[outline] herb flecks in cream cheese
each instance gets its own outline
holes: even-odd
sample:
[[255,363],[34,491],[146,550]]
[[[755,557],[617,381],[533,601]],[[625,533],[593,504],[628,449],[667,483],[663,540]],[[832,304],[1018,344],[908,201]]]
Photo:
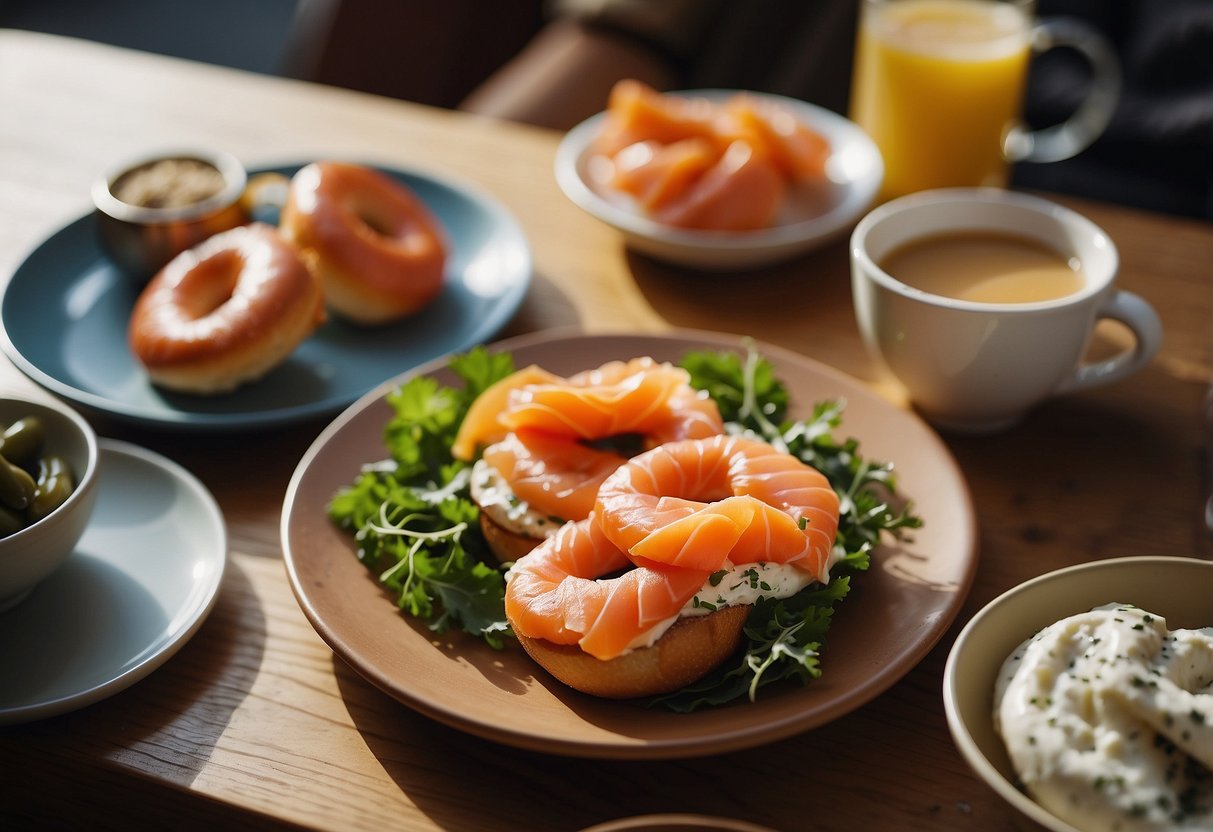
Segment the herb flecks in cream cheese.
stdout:
[[1110,604],[1047,626],[1017,649],[1002,666],[995,693],[995,722],[1018,776],[1029,795],[1059,817],[1084,830],[1213,830],[1213,628],[1169,631],[1165,619],[1127,604]]
[[553,536],[565,520],[536,511],[526,502],[517,497],[503,476],[494,468],[482,460],[478,460],[473,467],[470,484],[470,494],[481,510],[500,526],[520,535],[540,539]]
[[790,564],[763,562],[734,565],[726,561],[726,567],[711,574],[703,586],[678,614],[662,621],[627,644],[627,651],[652,646],[679,618],[703,616],[727,607],[752,604],[761,598],[788,598],[815,581],[809,573]]
[[728,566],[712,574],[706,583],[686,605],[680,613],[680,617],[705,615],[727,606],[752,604],[761,598],[786,598],[792,596],[812,583],[814,579],[809,573],[792,565],[769,562],[759,562]]

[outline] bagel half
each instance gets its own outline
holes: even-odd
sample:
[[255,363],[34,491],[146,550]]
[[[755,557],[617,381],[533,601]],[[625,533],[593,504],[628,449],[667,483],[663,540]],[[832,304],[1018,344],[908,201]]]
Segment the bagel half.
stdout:
[[680,618],[651,646],[637,649],[605,661],[588,654],[575,645],[563,645],[515,633],[519,641],[532,659],[559,681],[581,692],[604,698],[626,699],[650,696],[675,691],[703,677],[735,651],[741,642],[744,624],[751,608],[748,604],[723,608],[705,616]]
[[491,551],[500,563],[512,562],[527,554],[544,539],[518,533],[501,525],[488,516],[487,512],[481,510],[479,516],[480,528]]

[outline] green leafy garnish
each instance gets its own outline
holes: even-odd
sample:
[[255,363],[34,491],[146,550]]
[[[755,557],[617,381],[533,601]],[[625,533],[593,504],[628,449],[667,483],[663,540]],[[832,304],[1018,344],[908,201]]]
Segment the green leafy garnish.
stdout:
[[835,400],[818,401],[806,420],[788,421],[785,417],[788,394],[783,384],[774,378],[772,366],[750,345],[744,360],[734,352],[696,352],[685,357],[681,365],[690,372],[692,385],[738,405],[725,416],[727,432],[751,434],[793,455],[824,474],[841,497],[839,535],[836,545],[843,548],[843,564],[866,569],[866,555],[884,534],[898,535],[905,529],[921,527],[921,520],[912,514],[909,507],[895,505],[895,480],[891,464],[865,460],[859,453],[858,442],[853,438],[839,442],[835,437],[845,404]]
[[744,365],[741,356],[733,352],[689,352],[679,364],[690,373],[693,386],[708,393],[716,403],[725,423],[747,423],[761,418],[778,424],[784,419],[788,405],[788,394],[783,384],[775,378],[772,365],[768,362],[754,359],[755,354],[750,352]]
[[[417,377],[386,396],[395,413],[384,431],[390,459],[365,466],[357,481],[334,496],[329,506],[329,517],[356,536],[359,557],[397,597],[400,607],[438,632],[457,627],[499,648],[511,634],[504,613],[504,568],[487,565],[489,551],[478,525],[478,510],[468,495],[469,465],[452,457],[449,450],[472,401],[491,385],[514,371],[509,354],[491,354],[479,347],[452,360],[450,367],[463,380],[463,388],[443,386],[429,377]],[[844,404],[836,401],[817,402],[808,420],[787,420],[789,394],[773,369],[751,346],[743,356],[732,352],[692,352],[681,361],[695,387],[706,391],[716,401],[730,433],[755,435],[823,472],[840,496],[841,512],[830,585],[814,585],[787,599],[763,599],[754,604],[744,627],[744,646],[736,656],[701,681],[653,702],[680,712],[743,698],[754,699],[761,687],[791,677],[806,683],[820,675],[819,656],[837,604],[849,594],[853,576],[869,568],[871,550],[886,535],[897,536],[922,524],[907,506],[897,506],[891,465],[862,459],[855,439],[835,440]],[[714,586],[724,575],[712,575]]]
[[481,637],[498,649],[510,631],[503,612],[504,582],[502,570],[485,562],[488,548],[478,527],[478,509],[468,494],[470,466],[452,457],[450,448],[471,402],[494,382],[514,372],[511,356],[490,353],[479,347],[452,360],[450,367],[465,382],[462,389],[443,386],[428,376],[415,377],[385,397],[395,412],[383,434],[391,458],[365,466],[356,482],[335,494],[327,510],[332,521],[355,534],[358,557],[396,597],[400,607],[425,622],[437,633],[455,627]]
[[700,680],[678,691],[655,699],[654,703],[679,712],[689,712],[705,706],[714,706],[745,697],[753,702],[760,687],[787,678],[799,678],[803,684],[821,675],[818,656],[833,614],[835,604],[846,596],[850,588],[850,577],[842,576],[831,579],[830,585],[810,587],[787,599],[758,599],[748,616],[744,628],[744,645],[737,655]]
[[734,352],[699,352],[686,356],[681,364],[691,375],[691,384],[731,403],[725,426],[728,432],[753,435],[793,455],[822,472],[840,496],[840,518],[830,585],[814,585],[787,599],[762,599],[754,605],[744,627],[745,643],[737,660],[723,665],[691,686],[654,700],[667,708],[684,712],[745,697],[753,701],[760,687],[794,676],[804,683],[820,675],[819,657],[836,605],[850,592],[852,575],[869,569],[871,549],[887,534],[896,537],[922,524],[908,506],[894,505],[895,485],[891,465],[861,458],[856,440],[836,441],[834,431],[841,424],[842,401],[817,402],[808,420],[790,421],[785,418],[788,395],[782,383],[774,378],[772,367],[749,345],[744,361]]

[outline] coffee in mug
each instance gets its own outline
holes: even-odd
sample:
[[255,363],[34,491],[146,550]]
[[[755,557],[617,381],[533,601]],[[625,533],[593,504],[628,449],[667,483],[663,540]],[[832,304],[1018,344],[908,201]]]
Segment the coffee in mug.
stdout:
[[961,300],[998,304],[1029,303],[1058,299],[1079,291],[1084,285],[1082,267],[1077,257],[1067,257],[1055,249],[1029,237],[999,232],[973,231],[928,236],[896,247],[882,258],[878,265],[888,274],[901,282],[930,294]]
[[[959,188],[921,192],[884,203],[862,219],[851,236],[852,289],[857,322],[865,345],[906,391],[916,410],[939,427],[967,433],[987,433],[1012,427],[1030,409],[1049,397],[1117,382],[1142,369],[1158,351],[1163,333],[1157,314],[1144,299],[1115,285],[1119,262],[1115,244],[1098,226],[1074,211],[1039,197],[993,188]],[[1079,265],[1070,271],[1078,287],[1047,299],[1024,300],[1012,294],[994,301],[953,297],[987,281],[991,273],[986,257],[956,257],[975,241],[987,255],[991,244],[999,244],[1014,262],[1024,259],[1025,252],[1016,242],[1026,239],[1046,250],[1025,255]],[[900,252],[923,253],[937,261],[944,250],[951,249],[953,272],[943,279],[948,285],[924,289],[891,259]],[[1108,358],[1092,361],[1086,353],[1096,323],[1102,319],[1118,320],[1132,335],[1132,343]],[[1015,269],[995,269],[996,281]]]

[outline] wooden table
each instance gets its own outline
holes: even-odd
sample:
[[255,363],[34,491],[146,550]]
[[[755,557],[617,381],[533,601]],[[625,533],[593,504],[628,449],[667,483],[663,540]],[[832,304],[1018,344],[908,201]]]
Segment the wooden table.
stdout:
[[[981,521],[981,561],[975,585],[955,625],[924,662],[880,698],[825,727],[764,747],[707,759],[658,762],[604,762],[562,758],[495,745],[434,723],[380,693],[334,656],[307,623],[289,589],[281,559],[278,522],[287,479],[324,421],[251,437],[177,435],[94,419],[100,434],[135,441],[186,464],[215,494],[230,527],[229,567],[217,606],[199,633],[165,666],[124,692],[78,712],[0,731],[0,822],[136,827],[297,826],[333,829],[436,829],[572,830],[607,819],[648,812],[696,812],[744,818],[782,830],[1011,829],[1010,812],[968,770],[947,735],[939,690],[946,652],[960,625],[989,599],[1024,579],[1057,567],[1101,557],[1146,553],[1213,556],[1213,543],[1203,523],[1206,428],[1202,406],[1210,378],[1213,234],[1206,224],[1065,199],[1105,228],[1122,250],[1122,284],[1154,303],[1167,329],[1163,350],[1152,366],[1127,383],[1047,403],[1014,430],[994,438],[946,438],[970,484]],[[839,242],[790,264],[741,278],[692,274],[627,253],[616,234],[566,203],[550,173],[558,134],[336,90],[43,36],[0,32],[0,273],[8,275],[45,235],[87,211],[91,178],[115,159],[176,144],[224,148],[252,165],[334,156],[418,168],[475,183],[515,213],[534,247],[534,287],[506,334],[557,326],[654,332],[682,326],[754,335],[840,368],[898,401],[896,391],[862,350],[852,315],[845,245]],[[41,393],[6,361],[0,369],[0,389]]]

